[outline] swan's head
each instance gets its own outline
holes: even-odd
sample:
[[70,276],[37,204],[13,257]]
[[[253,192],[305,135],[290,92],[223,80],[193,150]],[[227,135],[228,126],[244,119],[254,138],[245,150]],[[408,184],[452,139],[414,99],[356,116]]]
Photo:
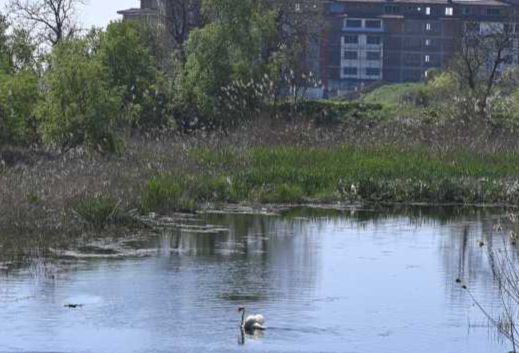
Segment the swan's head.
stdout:
[[245,307],[241,306],[238,308],[238,312],[242,312],[245,311]]

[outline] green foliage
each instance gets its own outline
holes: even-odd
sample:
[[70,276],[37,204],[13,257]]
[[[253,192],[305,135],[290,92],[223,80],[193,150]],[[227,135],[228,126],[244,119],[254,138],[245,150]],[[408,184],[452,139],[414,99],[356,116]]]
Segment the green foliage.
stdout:
[[5,144],[23,145],[31,143],[36,137],[34,115],[33,113],[40,95],[38,84],[38,78],[34,72],[30,71],[22,71],[9,75],[0,73],[0,145]]
[[85,40],[71,40],[62,42],[54,47],[50,59],[50,67],[47,71],[44,78],[46,90],[44,99],[38,107],[37,112],[41,125],[44,141],[56,144],[66,149],[80,145],[88,145],[105,152],[117,151],[120,146],[120,142],[117,135],[121,120],[121,90],[110,87],[108,75],[104,66],[92,53],[91,49]]
[[307,100],[301,102],[295,106],[290,102],[286,102],[279,104],[277,108],[278,112],[284,115],[295,113],[304,119],[313,119],[317,125],[335,124],[350,122],[362,122],[366,123],[378,121],[389,118],[393,113],[385,108],[382,104],[374,103],[366,103],[354,101],[318,100]]
[[339,148],[308,148],[282,147],[252,148],[241,154],[226,150],[195,150],[191,155],[203,169],[212,173],[212,177],[196,177],[180,174],[155,178],[149,182],[144,199],[144,209],[165,212],[180,210],[191,210],[202,202],[255,201],[273,203],[298,203],[307,200],[328,201],[413,202],[453,203],[478,203],[519,200],[519,195],[516,184],[508,182],[508,178],[519,173],[519,156],[515,154],[480,154],[461,151],[444,153],[436,153],[420,148],[401,149],[394,146],[366,147],[344,146]]
[[196,202],[185,193],[186,183],[185,179],[172,177],[163,177],[153,179],[149,182],[145,190],[142,203],[142,209],[148,212],[153,210],[162,212],[183,211],[193,211],[197,207]]
[[76,203],[73,207],[73,211],[79,216],[81,220],[99,230],[105,228],[108,224],[116,221],[120,212],[119,207],[119,203],[110,197],[97,196],[95,197],[90,197],[84,198],[76,202]]
[[[181,96],[181,101],[188,105],[194,105],[205,120],[226,124],[237,118],[243,118],[248,112],[232,109],[224,93],[226,88],[238,82],[250,84],[263,78],[266,73],[270,72],[269,59],[265,54],[266,49],[271,45],[275,32],[274,12],[265,7],[261,1],[245,0],[209,0],[204,3],[204,9],[208,17],[212,18],[213,22],[200,29],[194,30],[190,35],[186,48],[187,57],[179,91]],[[248,101],[250,106],[254,106],[254,101],[261,98],[244,85],[241,91],[242,95],[233,99]]]
[[167,124],[168,110],[167,85],[163,82],[159,82],[159,75],[156,62],[145,42],[146,37],[142,34],[147,32],[145,27],[133,22],[113,22],[108,25],[106,32],[100,33],[99,46],[97,54],[106,68],[108,81],[112,88],[119,89],[122,93],[122,102],[128,111],[132,111],[137,117],[136,124],[142,126],[154,126]]
[[38,69],[38,65],[35,53],[37,46],[31,37],[30,32],[24,29],[14,28],[10,38],[10,54],[12,61],[12,67],[14,71],[34,70]]
[[9,38],[7,33],[9,26],[6,17],[0,13],[0,73],[6,73],[10,71],[12,67],[12,59],[10,54],[9,43],[8,45]]
[[179,176],[164,176],[152,179],[148,184],[144,194],[142,206],[143,210],[148,211],[164,211],[168,212],[175,211],[192,211],[196,209],[198,204],[209,202],[228,202],[233,200],[233,185],[231,180],[223,176],[214,177],[206,176],[193,176],[181,175]]

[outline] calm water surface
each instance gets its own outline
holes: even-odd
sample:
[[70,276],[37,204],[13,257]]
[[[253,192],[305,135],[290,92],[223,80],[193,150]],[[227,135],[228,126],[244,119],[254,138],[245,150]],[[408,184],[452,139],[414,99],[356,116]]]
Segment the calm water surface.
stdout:
[[[156,231],[142,239],[119,240],[117,251],[143,249],[148,256],[112,256],[110,251],[100,254],[69,252],[64,257],[50,258],[35,256],[21,266],[7,265],[0,272],[0,352],[322,352],[477,353],[508,352],[509,347],[497,339],[494,331],[455,280],[459,276],[467,282],[477,298],[491,311],[498,312],[498,296],[487,261],[488,243],[503,246],[503,235],[490,230],[497,217],[496,212],[476,210],[454,214],[443,210],[423,212],[416,208],[410,213],[379,213],[367,210],[355,213],[295,210],[279,216],[245,215],[207,215],[183,221],[186,226]],[[261,337],[240,336],[238,305],[244,305],[252,312],[259,312],[266,316],[268,329]],[[84,305],[76,309],[65,308],[70,303]],[[483,247],[477,245],[483,238],[487,244]]]

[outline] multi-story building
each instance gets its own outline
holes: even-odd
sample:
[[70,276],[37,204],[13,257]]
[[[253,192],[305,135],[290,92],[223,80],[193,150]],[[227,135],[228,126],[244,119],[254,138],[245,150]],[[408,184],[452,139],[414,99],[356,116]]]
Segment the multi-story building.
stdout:
[[166,5],[164,0],[140,0],[140,8],[132,8],[118,11],[117,13],[123,16],[123,20],[128,21],[137,21],[146,23],[151,26],[165,26]]
[[326,89],[333,93],[348,90],[378,81],[391,82],[419,81],[424,79],[431,68],[444,68],[460,46],[460,39],[467,29],[475,27],[482,33],[489,28],[503,28],[509,24],[511,11],[515,11],[515,5],[499,0],[333,0],[326,4],[326,15],[328,19],[328,27],[322,41],[321,60],[321,75]]

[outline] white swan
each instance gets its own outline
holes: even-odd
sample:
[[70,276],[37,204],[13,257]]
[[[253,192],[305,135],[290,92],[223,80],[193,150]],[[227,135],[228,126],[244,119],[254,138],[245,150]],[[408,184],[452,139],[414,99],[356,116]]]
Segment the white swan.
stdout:
[[265,330],[266,328],[264,325],[265,320],[263,316],[259,314],[255,315],[250,315],[245,318],[245,308],[243,307],[239,307],[237,311],[242,313],[241,324],[241,328],[247,332],[253,332],[256,330]]

